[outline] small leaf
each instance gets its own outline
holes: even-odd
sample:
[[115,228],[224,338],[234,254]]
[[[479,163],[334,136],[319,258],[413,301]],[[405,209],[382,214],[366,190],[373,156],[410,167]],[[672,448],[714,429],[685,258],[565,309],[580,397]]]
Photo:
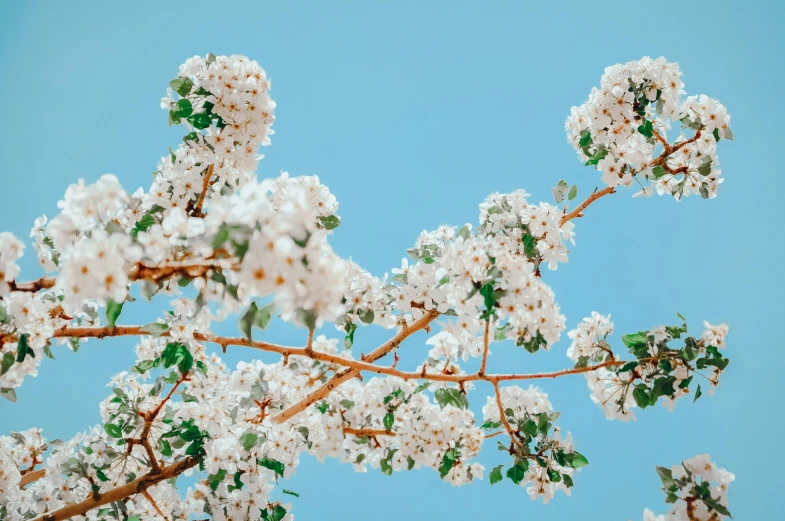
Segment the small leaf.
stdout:
[[110,299],[107,302],[105,311],[106,321],[109,328],[114,328],[117,320],[122,312],[123,303],[118,303]]
[[577,197],[578,193],[578,189],[577,184],[574,184],[570,189],[568,195],[568,200],[573,200]]
[[13,403],[15,403],[17,399],[16,394],[14,389],[6,388],[0,388],[0,397],[2,397],[12,402]]
[[261,459],[257,459],[257,463],[261,466],[269,469],[274,471],[274,473],[283,477],[285,466],[282,462],[265,457]]
[[300,494],[293,491],[286,489],[284,489],[282,490],[283,494],[291,495],[299,498],[300,496]]
[[6,352],[3,356],[2,361],[0,365],[0,376],[4,375],[14,363],[15,359],[14,355],[10,352]]
[[113,438],[122,438],[122,429],[118,426],[114,424],[108,423],[105,425],[105,429],[108,435]]
[[160,337],[161,335],[169,330],[168,324],[155,322],[156,323],[150,323],[145,325],[140,328],[140,331],[147,333],[155,337]]
[[170,85],[173,90],[183,97],[187,96],[190,92],[193,86],[193,82],[189,78],[177,78],[174,80],[170,81]]
[[383,424],[386,431],[391,431],[395,420],[394,415],[392,412],[387,412],[383,419]]
[[501,472],[503,465],[499,465],[495,467],[491,470],[490,477],[490,484],[492,485],[498,482],[503,480],[503,476]]
[[517,485],[522,481],[528,468],[528,462],[524,460],[520,462],[517,462],[514,466],[507,470],[506,475],[509,478]]
[[193,108],[190,100],[186,99],[179,99],[174,110],[175,115],[181,118],[186,118],[193,113]]
[[589,464],[587,458],[578,452],[573,452],[573,458],[571,466],[576,469],[584,467]]
[[200,130],[204,129],[208,127],[212,124],[212,119],[208,114],[204,113],[199,113],[191,115],[187,118],[188,122],[195,128]]
[[334,214],[329,216],[319,216],[319,220],[326,230],[332,230],[336,228],[340,225],[340,218]]
[[240,441],[243,447],[246,451],[250,451],[256,444],[258,440],[258,435],[252,432],[247,432],[240,437]]

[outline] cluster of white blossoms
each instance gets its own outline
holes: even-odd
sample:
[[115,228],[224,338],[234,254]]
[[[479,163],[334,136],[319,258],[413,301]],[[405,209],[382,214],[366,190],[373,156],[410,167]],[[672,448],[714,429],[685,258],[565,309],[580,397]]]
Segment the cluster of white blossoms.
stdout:
[[482,410],[486,426],[495,427],[504,423],[516,425],[518,434],[511,444],[509,451],[515,455],[515,464],[506,475],[520,486],[525,487],[532,500],[541,498],[545,504],[561,489],[569,496],[574,470],[583,466],[586,458],[574,451],[571,435],[562,440],[560,429],[554,426],[551,432],[552,422],[559,417],[559,413],[554,413],[547,395],[534,385],[525,390],[514,385],[502,388],[499,396],[504,412],[503,418],[496,398],[489,396]]
[[[302,455],[336,458],[362,472],[376,468],[384,474],[426,467],[456,487],[488,477],[492,485],[506,478],[547,503],[560,489],[569,494],[576,471],[589,463],[555,424],[559,415],[541,390],[506,384],[517,380],[585,373],[592,396],[610,418],[630,419],[632,410],[702,392],[690,387],[696,373],[708,378],[713,389],[730,361],[721,354],[729,328],[706,323],[701,337],[688,336],[686,325],[664,326],[621,337],[632,358],[617,357],[608,341],[614,325],[596,311],[571,332],[567,354],[576,367],[552,374],[493,374],[486,370],[492,351],[511,343],[533,354],[555,346],[567,322],[540,268],[566,262],[574,237],[573,219],[609,190],[595,192],[576,209],[528,202],[525,190],[491,194],[479,207],[479,224],[423,231],[390,276],[376,277],[333,251],[328,240],[341,223],[336,198],[317,176],[256,178],[258,147],[269,142],[275,104],[269,97],[270,83],[260,65],[242,56],[189,58],[162,103],[172,124],[184,124],[190,132],[161,162],[150,189],[128,192],[108,173],[92,184],[80,181],[67,189],[56,216],[38,218],[30,233],[40,267],[49,275],[30,282],[18,281],[23,244],[9,233],[0,233],[0,396],[14,401],[16,390],[59,342],[76,352],[85,339],[138,335],[134,368],[111,378],[112,393],[100,405],[102,423],[66,442],[46,442],[37,429],[0,438],[0,521],[55,519],[115,520],[190,519],[292,521],[290,498],[298,494],[281,486],[296,471]],[[602,87],[567,121],[570,138],[588,163],[599,167],[608,186],[628,184],[636,174],[653,180],[655,189],[713,196],[720,181],[714,148],[721,137],[732,139],[724,107],[704,96],[679,102],[682,87],[676,65],[646,59],[606,70]],[[146,326],[123,325],[122,308],[140,305],[130,292],[135,287],[146,301],[162,294],[172,298],[172,310]],[[253,338],[275,318],[305,329],[305,347],[279,346]],[[253,360],[228,368],[208,344],[256,349],[283,355],[276,364]],[[401,343],[422,330],[427,350],[404,371],[397,368]],[[353,348],[366,338],[359,327],[373,325],[395,331],[389,341],[359,355]],[[485,439],[499,446],[513,461],[488,471],[477,459]],[[476,420],[468,402],[483,382],[494,387],[482,410],[483,424]],[[211,325],[237,315],[242,337],[217,337]],[[673,118],[696,132],[669,145],[663,136]],[[173,477],[194,474],[196,482],[182,495]],[[712,497],[699,489],[703,504],[716,510]],[[568,185],[561,181],[554,194],[564,201]],[[337,338],[322,333],[325,324],[335,325]],[[373,364],[392,354],[392,365]],[[578,186],[571,187],[567,200],[575,200]]]
[[[635,177],[652,182],[643,188],[641,195],[670,193],[677,199],[694,193],[706,198],[714,198],[722,179],[716,152],[717,142],[721,139],[733,139],[728,111],[716,100],[703,95],[681,99],[684,87],[679,66],[660,57],[654,60],[647,58],[607,67],[602,77],[600,88],[593,88],[586,103],[578,107],[573,107],[565,125],[568,139],[585,165],[593,165],[602,172],[602,180],[608,187],[629,186]],[[680,121],[683,127],[695,131],[689,139],[682,133],[672,145],[667,142],[667,133],[673,121]],[[655,157],[658,148],[661,153]]]
[[191,131],[176,150],[161,159],[153,184],[145,197],[146,208],[157,205],[166,209],[178,207],[190,210],[200,198],[212,197],[235,190],[253,177],[257,164],[259,146],[269,144],[275,105],[269,94],[271,84],[264,71],[257,62],[240,55],[216,57],[209,54],[207,58],[196,56],[186,61],[181,67],[177,78],[170,83],[180,99],[174,100],[172,90],[161,102],[162,108],[169,110],[170,124],[182,123]]
[[10,232],[2,232],[0,235],[0,296],[7,294],[12,289],[9,283],[14,282],[20,271],[20,267],[15,262],[22,257],[24,250],[24,244],[20,241]]
[[539,264],[547,262],[550,270],[556,270],[559,262],[568,262],[566,242],[574,243],[574,224],[570,222],[561,223],[563,212],[557,207],[547,203],[531,204],[525,199],[530,195],[523,190],[517,190],[507,194],[492,193],[480,206],[480,222],[482,227],[476,232],[487,237],[502,234],[508,237],[515,253],[528,257],[539,270]]
[[583,356],[589,361],[598,361],[609,353],[610,347],[607,342],[607,338],[613,331],[614,326],[610,319],[610,315],[604,316],[594,311],[591,316],[586,318],[578,324],[577,328],[568,332],[571,343],[567,351],[567,355],[572,361],[578,362]]
[[657,515],[647,508],[644,512],[642,521],[718,521],[725,516],[731,517],[728,507],[728,488],[735,478],[733,474],[713,462],[708,454],[700,454],[684,461],[679,465],[675,465],[670,468],[658,467],[657,471],[662,481],[664,491],[667,495],[666,502],[673,505],[667,514]]
[[[673,409],[676,400],[687,396],[693,392],[690,386],[695,374],[700,374],[710,385],[709,394],[719,385],[719,378],[729,362],[718,350],[725,347],[725,338],[729,331],[727,324],[714,326],[704,321],[705,328],[699,339],[688,336],[683,339],[684,345],[679,350],[668,344],[687,334],[686,323],[680,326],[660,326],[650,330],[623,336],[622,340],[636,360],[628,362],[617,361],[607,338],[613,331],[614,326],[609,317],[594,312],[567,335],[573,340],[567,352],[568,357],[576,363],[576,368],[584,368],[591,364],[599,364],[596,370],[585,372],[592,400],[602,406],[607,418],[625,421],[635,418],[633,408],[654,405],[659,397],[663,397],[663,405]],[[699,398],[702,392],[699,384],[695,390],[695,399]]]

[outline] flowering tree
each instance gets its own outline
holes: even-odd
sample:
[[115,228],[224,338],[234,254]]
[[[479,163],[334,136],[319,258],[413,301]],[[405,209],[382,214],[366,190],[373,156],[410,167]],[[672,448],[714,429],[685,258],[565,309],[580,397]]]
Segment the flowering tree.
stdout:
[[[316,176],[256,180],[258,146],[269,144],[275,108],[265,70],[243,56],[187,59],[162,103],[172,125],[184,125],[189,133],[161,159],[150,189],[127,193],[113,175],[69,186],[54,218],[39,217],[30,233],[39,264],[49,275],[26,282],[18,278],[23,244],[8,232],[0,235],[0,395],[14,402],[17,388],[59,344],[76,352],[84,340],[123,336],[137,337],[135,366],[111,378],[112,393],[99,404],[103,422],[68,441],[46,441],[38,428],[0,438],[0,520],[123,519],[292,519],[283,482],[296,470],[301,454],[337,458],[361,471],[378,468],[384,474],[427,467],[455,486],[483,478],[487,470],[474,460],[486,440],[510,455],[509,463],[487,471],[490,483],[511,482],[547,502],[560,490],[569,494],[577,471],[589,462],[556,423],[559,415],[539,387],[520,387],[513,382],[584,374],[592,397],[609,419],[630,420],[636,411],[661,403],[672,408],[678,399],[713,391],[729,362],[722,352],[728,327],[707,324],[699,336],[688,333],[686,321],[623,335],[623,356],[610,344],[611,318],[594,312],[568,333],[570,367],[557,372],[492,374],[485,370],[492,349],[549,350],[558,340],[567,323],[541,270],[567,261],[575,223],[596,200],[636,183],[642,195],[715,197],[721,180],[716,143],[732,137],[726,108],[706,96],[684,98],[678,64],[648,58],[608,68],[586,103],[572,110],[566,124],[568,139],[584,163],[600,171],[604,186],[571,208],[579,189],[560,181],[553,191],[557,205],[529,202],[524,191],[491,194],[479,207],[479,226],[443,227],[421,234],[391,277],[378,278],[332,252],[328,239],[340,222],[336,199]],[[672,469],[658,468],[672,511],[663,518],[646,511],[645,519],[716,520],[727,513],[726,489],[733,476],[700,455]],[[160,294],[171,297],[171,309],[154,323],[126,326],[121,319],[124,307],[141,305],[131,289],[147,301]],[[259,334],[275,317],[303,329],[304,346],[292,347],[259,341]],[[208,344],[278,353],[281,361],[267,365],[253,357],[230,370]],[[397,368],[405,340],[423,331],[430,349],[414,372]],[[376,348],[358,350],[364,326],[390,329],[391,337]],[[239,316],[239,334],[230,338],[211,333],[211,323]],[[480,419],[468,408],[482,388],[488,390]],[[196,484],[181,494],[176,485],[179,475],[197,474]],[[672,142],[667,135],[674,121],[683,131]],[[332,322],[339,334],[317,334]]]

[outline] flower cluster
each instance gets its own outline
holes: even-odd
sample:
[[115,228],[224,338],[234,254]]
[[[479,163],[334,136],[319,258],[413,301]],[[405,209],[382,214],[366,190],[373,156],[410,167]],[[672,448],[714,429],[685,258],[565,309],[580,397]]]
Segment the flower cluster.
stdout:
[[14,281],[19,273],[20,269],[16,262],[23,255],[24,249],[24,244],[20,241],[10,232],[2,232],[0,235],[0,296],[7,294],[11,288],[10,283]]
[[146,207],[158,205],[166,209],[180,207],[193,212],[199,200],[233,191],[252,178],[257,165],[257,154],[260,146],[269,144],[275,105],[269,94],[271,83],[258,63],[240,55],[218,56],[209,55],[205,58],[196,56],[187,60],[181,67],[177,78],[170,83],[172,88],[180,97],[174,100],[172,90],[161,102],[162,108],[169,110],[169,124],[184,124],[190,131],[176,150],[161,159],[153,184],[145,198]]
[[503,194],[495,193],[488,196],[480,206],[480,214],[479,218],[481,225],[477,233],[486,236],[502,234],[508,237],[516,252],[529,258],[538,270],[541,263],[548,263],[549,269],[555,270],[560,262],[567,262],[567,248],[565,243],[569,241],[574,245],[574,224],[570,222],[561,223],[562,213],[558,207],[546,203],[532,204],[525,199],[530,195],[523,190]]
[[717,521],[726,516],[730,518],[727,495],[729,486],[734,480],[735,476],[712,461],[709,454],[699,454],[670,468],[658,467],[657,471],[663,484],[663,491],[667,494],[666,502],[673,505],[669,514],[657,515],[648,509],[644,510],[643,521]]
[[[499,397],[503,411],[503,416],[496,398],[489,397],[482,410],[485,422],[483,428],[495,429],[502,425],[512,430],[512,440],[508,451],[513,457],[513,464],[507,471],[505,475],[517,485],[526,487],[531,499],[542,498],[546,504],[560,489],[569,495],[573,482],[574,471],[588,464],[586,457],[574,450],[571,435],[562,440],[560,429],[552,423],[559,417],[559,413],[555,413],[546,394],[536,387],[530,386],[527,390],[516,386],[502,387]],[[504,465],[499,465],[491,475],[491,484],[502,479],[501,471]]]
[[[653,406],[662,396],[664,405],[672,409],[677,399],[685,397],[692,393],[691,385],[695,374],[700,374],[710,383],[710,395],[719,384],[719,378],[730,362],[718,350],[724,346],[729,327],[724,324],[715,327],[704,321],[705,330],[699,339],[688,335],[686,322],[678,326],[660,326],[650,330],[622,336],[622,341],[636,359],[628,362],[617,361],[607,338],[614,329],[609,317],[593,312],[591,317],[584,319],[577,328],[568,333],[572,342],[567,354],[576,364],[576,368],[585,368],[590,364],[600,364],[596,370],[585,372],[592,400],[602,406],[608,419],[620,419],[624,421],[635,419],[633,408]],[[699,383],[693,392],[696,400],[703,394]],[[676,340],[684,341],[682,347],[674,348],[670,343]]]
[[[646,57],[640,60],[608,67],[602,77],[600,88],[593,88],[586,103],[578,107],[573,107],[565,125],[568,139],[582,161],[602,171],[602,180],[608,187],[629,186],[635,177],[651,181],[650,185],[643,188],[642,195],[650,195],[654,192],[671,194],[677,199],[694,193],[706,198],[715,197],[722,179],[716,154],[716,144],[721,138],[733,139],[728,112],[718,101],[702,95],[681,99],[684,87],[678,65],[661,58],[653,59]],[[665,140],[672,121],[680,121],[684,128],[694,130],[694,135],[688,139],[682,134],[672,146]],[[662,154],[654,157],[658,145],[662,145]]]

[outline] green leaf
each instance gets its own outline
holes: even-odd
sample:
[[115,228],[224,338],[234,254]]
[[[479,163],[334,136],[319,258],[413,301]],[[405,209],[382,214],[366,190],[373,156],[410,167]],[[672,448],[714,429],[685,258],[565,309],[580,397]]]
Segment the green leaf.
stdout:
[[339,217],[335,215],[331,215],[327,216],[319,216],[319,220],[326,230],[332,230],[336,228],[340,225],[341,221]]
[[702,393],[700,385],[699,383],[696,389],[694,400],[694,403],[702,394]]
[[431,382],[425,382],[423,383],[418,385],[415,389],[412,394],[416,394],[428,388],[431,384]]
[[193,86],[193,82],[189,78],[177,78],[169,82],[171,87],[171,88],[181,96],[185,97],[189,94]]
[[187,373],[193,366],[194,361],[192,355],[185,344],[172,342],[167,344],[162,353],[161,357],[164,368],[173,367],[171,366],[177,365],[181,373]]
[[584,467],[590,464],[585,456],[578,452],[573,452],[573,457],[571,467],[576,469]]
[[718,142],[720,140],[719,129],[717,128],[715,128],[713,132],[713,136],[714,136],[716,142]]
[[653,138],[653,127],[652,122],[648,120],[644,120],[643,124],[638,127],[638,131],[643,135],[648,138]]
[[190,100],[186,99],[180,99],[177,103],[174,111],[175,115],[181,118],[186,118],[193,113],[193,108]]
[[34,358],[35,354],[33,350],[29,347],[27,334],[20,334],[17,343],[17,352],[16,361],[22,363],[28,354]]
[[442,460],[442,464],[439,469],[440,475],[442,479],[446,476],[453,467],[455,463],[459,458],[460,454],[456,448],[451,448],[445,452]]
[[367,310],[360,311],[359,310],[358,315],[361,321],[366,324],[370,324],[374,322],[373,321],[375,317],[374,312],[371,308]]
[[652,169],[652,172],[654,179],[658,179],[665,175],[667,172],[662,166],[658,165]]
[[522,240],[524,247],[524,252],[528,259],[538,259],[539,253],[536,247],[537,242],[533,235],[527,232],[527,233],[523,235]]
[[509,478],[517,485],[522,481],[528,468],[528,461],[524,460],[517,462],[514,466],[507,470],[506,475]]
[[269,304],[260,309],[257,307],[255,302],[252,302],[248,309],[239,321],[240,329],[248,340],[253,340],[251,333],[253,328],[257,327],[262,330],[266,329],[269,324],[275,310],[275,304]]
[[646,346],[648,335],[647,331],[640,332],[631,334],[623,335],[622,340],[626,347],[631,348],[642,345]]
[[479,292],[484,298],[484,304],[487,312],[492,312],[494,308],[496,301],[494,294],[494,289],[492,283],[487,283],[482,286]]
[[168,324],[155,322],[156,323],[150,323],[145,325],[140,328],[140,331],[147,333],[155,337],[160,337],[161,335],[169,330]]
[[698,168],[698,173],[703,176],[707,176],[711,174],[712,168],[712,160],[707,157],[701,164]]
[[386,431],[391,431],[395,420],[394,418],[394,414],[391,412],[387,412],[383,419],[383,424]]
[[211,489],[215,491],[226,476],[227,472],[225,469],[219,469],[217,473],[208,475],[207,481]]
[[204,129],[208,127],[212,124],[212,119],[208,114],[204,113],[199,113],[191,115],[187,118],[188,122],[195,128],[200,130]]
[[492,485],[503,480],[503,476],[501,470],[504,465],[498,465],[491,470],[490,477],[490,484]]
[[465,394],[458,389],[452,388],[441,388],[434,393],[435,399],[442,409],[447,405],[452,405],[460,409],[465,410],[468,408],[469,403]]
[[580,149],[581,148],[588,146],[592,144],[592,139],[590,133],[588,129],[585,129],[581,131],[581,137],[578,144],[579,144]]
[[470,228],[468,224],[462,227],[457,233],[457,237],[461,238],[465,240],[469,238],[471,234]]
[[15,403],[17,399],[16,394],[14,389],[6,388],[0,388],[0,397],[2,397],[12,402],[13,403]]
[[4,375],[14,363],[15,359],[14,355],[10,352],[6,352],[3,356],[2,361],[0,365],[0,376]]
[[252,432],[247,432],[240,437],[240,441],[243,447],[246,451],[250,451],[256,444],[258,440],[258,435]]
[[562,478],[565,485],[569,488],[573,487],[575,485],[571,476],[567,474],[562,474]]
[[649,404],[649,396],[646,389],[636,387],[633,391],[633,396],[637,405],[642,408],[646,408]]
[[578,189],[577,184],[573,184],[569,191],[567,196],[568,200],[572,201],[573,200],[577,197],[578,193]]
[[536,423],[531,419],[527,419],[520,428],[526,435],[534,437],[537,433],[538,429],[537,423]]
[[123,303],[118,303],[112,300],[113,299],[108,299],[106,306],[105,313],[106,321],[109,328],[114,328],[117,320],[121,313],[123,307]]
[[604,146],[597,147],[597,149],[585,164],[587,166],[598,165],[599,161],[603,159],[607,156],[608,152]]
[[283,494],[291,495],[299,498],[300,496],[300,494],[293,491],[286,489],[284,489],[282,490]]
[[134,365],[134,370],[140,374],[143,374],[149,370],[155,367],[157,359],[155,360],[144,360],[135,366]]
[[285,467],[285,465],[279,461],[265,457],[261,459],[257,459],[257,463],[261,466],[269,469],[275,472],[275,474],[279,475],[283,478]]
[[108,435],[113,438],[122,438],[122,429],[118,426],[114,424],[109,423],[105,424],[105,429]]

